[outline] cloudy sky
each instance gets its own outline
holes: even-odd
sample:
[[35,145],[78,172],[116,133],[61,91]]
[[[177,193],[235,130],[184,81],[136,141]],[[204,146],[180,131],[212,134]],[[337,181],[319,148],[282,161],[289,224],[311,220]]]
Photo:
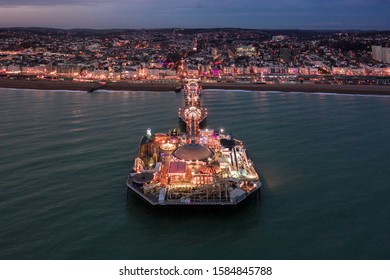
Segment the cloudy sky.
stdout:
[[0,27],[29,26],[69,28],[153,28],[176,27],[192,28],[197,27],[231,27],[254,28],[290,28],[313,29],[369,29],[390,30],[390,0],[234,0],[141,0],[10,0],[0,0]]

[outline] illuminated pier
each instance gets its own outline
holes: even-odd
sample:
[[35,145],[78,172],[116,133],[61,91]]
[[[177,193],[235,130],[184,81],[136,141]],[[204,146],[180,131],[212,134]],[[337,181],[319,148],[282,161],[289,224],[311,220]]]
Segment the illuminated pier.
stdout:
[[177,130],[170,131],[166,133],[153,133],[149,128],[140,141],[138,155],[135,160],[133,168],[128,178],[127,183],[128,188],[152,205],[168,206],[173,205],[235,205],[240,203],[250,195],[260,189],[261,182],[252,162],[248,157],[243,143],[220,130],[208,129],[201,129],[201,124],[207,118],[207,110],[201,106],[201,87],[197,80],[187,80],[184,90],[185,106],[179,110],[179,117],[184,123],[187,129],[183,133]]

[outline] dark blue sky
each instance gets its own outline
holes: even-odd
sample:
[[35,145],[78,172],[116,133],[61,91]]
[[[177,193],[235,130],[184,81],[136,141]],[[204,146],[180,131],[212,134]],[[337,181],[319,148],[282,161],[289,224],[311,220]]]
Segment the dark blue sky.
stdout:
[[206,0],[90,0],[83,1],[78,0],[0,0],[0,27],[23,26],[34,26],[68,28],[80,27],[85,28],[128,28],[201,27],[232,27],[255,28],[289,28],[312,29],[369,29],[390,30],[390,0],[248,0],[228,0],[224,1]]

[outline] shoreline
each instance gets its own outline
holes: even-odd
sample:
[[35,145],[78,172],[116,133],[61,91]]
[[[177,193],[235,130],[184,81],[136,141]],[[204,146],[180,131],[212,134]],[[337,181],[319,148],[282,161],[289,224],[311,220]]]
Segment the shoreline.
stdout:
[[[267,91],[292,92],[306,92],[329,93],[352,94],[375,95],[390,95],[390,86],[382,85],[343,85],[321,84],[255,84],[233,83],[202,83],[202,88],[205,90],[209,89],[232,90]],[[118,82],[109,82],[102,87],[99,83],[77,82],[72,81],[28,80],[18,80],[0,79],[0,88],[28,89],[49,90],[64,90],[87,91],[100,87],[105,90],[122,91],[175,91],[176,88],[182,84],[176,83],[140,83]]]

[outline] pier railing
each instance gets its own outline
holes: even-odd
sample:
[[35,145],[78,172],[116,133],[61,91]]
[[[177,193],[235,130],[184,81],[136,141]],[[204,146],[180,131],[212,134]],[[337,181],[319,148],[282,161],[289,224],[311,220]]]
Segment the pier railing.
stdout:
[[235,198],[227,200],[215,199],[202,200],[198,199],[166,199],[163,201],[159,201],[157,197],[150,197],[146,195],[141,191],[138,189],[131,186],[130,188],[134,191],[145,200],[151,204],[154,205],[167,205],[165,206],[174,205],[234,205],[238,204],[242,201],[247,197],[247,195],[243,195]]

